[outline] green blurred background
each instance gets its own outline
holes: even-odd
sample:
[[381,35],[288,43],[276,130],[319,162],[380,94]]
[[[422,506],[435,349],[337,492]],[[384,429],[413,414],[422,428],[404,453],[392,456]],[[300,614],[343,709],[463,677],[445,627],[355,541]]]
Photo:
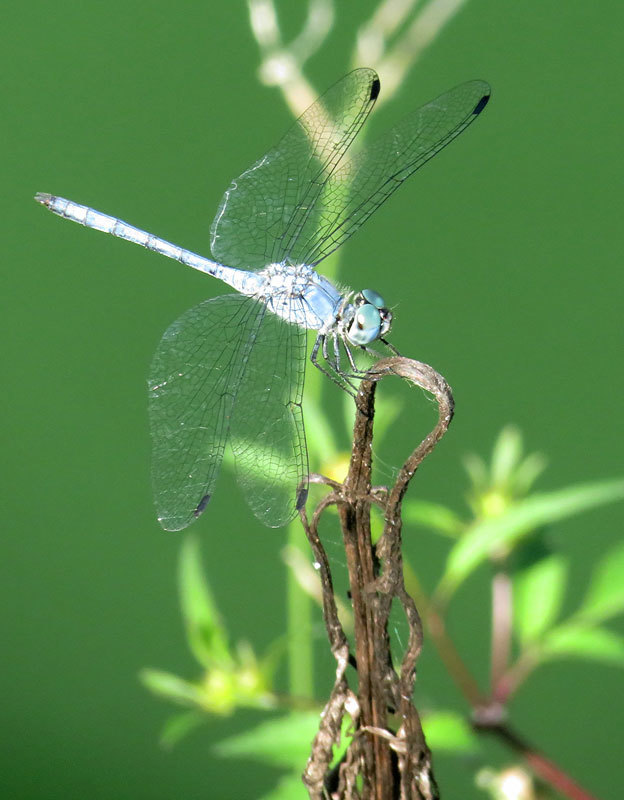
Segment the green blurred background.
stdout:
[[[208,255],[208,227],[226,185],[277,140],[291,120],[281,95],[257,80],[258,55],[243,3],[110,3],[31,2],[4,7],[2,27],[3,143],[2,237],[3,243],[3,519],[2,795],[8,798],[255,798],[268,790],[277,776],[267,768],[211,758],[209,745],[258,718],[250,713],[212,722],[171,753],[162,753],[156,739],[169,709],[142,689],[135,675],[146,664],[193,676],[179,617],[175,577],[180,535],[162,532],[155,519],[150,492],[145,382],[151,355],[162,332],[185,309],[224,290],[221,285],[134,246],[60,221],[32,202],[34,191],[49,191],[96,207]],[[375,134],[410,109],[467,78],[485,78],[493,85],[493,101],[475,126],[413,178],[343,250],[340,279],[351,286],[373,286],[397,307],[392,340],[401,352],[434,365],[453,385],[458,409],[450,434],[413,483],[409,493],[462,508],[462,454],[473,449],[486,455],[500,427],[511,421],[522,427],[529,448],[546,452],[551,466],[539,484],[545,489],[622,474],[622,179],[622,90],[624,7],[621,3],[470,1],[428,49],[393,100],[370,122]],[[519,729],[603,799],[620,797],[622,717],[614,714],[615,698],[621,703],[621,675],[611,668],[563,663],[542,669],[519,694],[512,710]],[[283,630],[285,569],[278,555],[286,533],[262,528],[241,501],[231,473],[225,470],[211,507],[197,524],[214,593],[235,638],[249,637],[260,651]],[[558,526],[552,537],[574,560],[571,608],[582,594],[591,560],[621,534],[622,508],[609,507]],[[472,669],[483,679],[487,676],[488,598],[486,582],[471,580],[450,620],[451,630]],[[376,4],[342,1],[329,42],[305,70],[319,92],[347,71],[355,32]],[[389,434],[382,458],[397,467],[409,436],[423,434],[433,414],[423,394],[397,388],[410,410]],[[421,694],[462,710],[464,704],[427,647],[418,673]],[[440,757],[435,764],[445,797],[473,798],[473,764]],[[407,552],[422,573],[438,574],[445,547],[428,535],[407,540]],[[296,32],[305,6],[283,2],[287,34]],[[488,743],[490,764],[504,764],[509,754]],[[319,688],[330,679],[331,663],[320,661]]]

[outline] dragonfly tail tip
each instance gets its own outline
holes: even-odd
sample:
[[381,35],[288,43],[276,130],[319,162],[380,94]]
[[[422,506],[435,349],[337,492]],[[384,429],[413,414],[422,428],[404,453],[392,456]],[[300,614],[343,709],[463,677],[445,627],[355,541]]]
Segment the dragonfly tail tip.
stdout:
[[53,199],[52,194],[39,192],[35,194],[34,199],[41,204],[47,207],[49,207]]

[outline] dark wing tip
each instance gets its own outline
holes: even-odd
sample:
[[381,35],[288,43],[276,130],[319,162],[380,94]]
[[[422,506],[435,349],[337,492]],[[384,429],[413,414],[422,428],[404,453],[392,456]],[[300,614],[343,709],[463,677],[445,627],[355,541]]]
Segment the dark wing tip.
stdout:
[[308,487],[306,486],[299,489],[297,493],[296,500],[296,510],[299,511],[303,508],[307,500],[308,496]]
[[194,517],[197,518],[201,515],[206,508],[211,498],[211,494],[205,494],[202,498],[193,512]]
[[381,86],[379,77],[376,75],[372,82],[370,90],[370,100],[375,101],[379,95]]
[[482,96],[474,107],[473,112],[475,116],[481,113],[487,104],[490,98],[490,94],[489,93]]

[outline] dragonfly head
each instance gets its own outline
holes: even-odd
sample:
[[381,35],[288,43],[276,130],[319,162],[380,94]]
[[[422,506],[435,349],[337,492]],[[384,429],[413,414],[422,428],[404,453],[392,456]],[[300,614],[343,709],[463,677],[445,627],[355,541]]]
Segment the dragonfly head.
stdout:
[[371,289],[365,289],[358,293],[353,300],[353,307],[354,311],[352,320],[346,334],[348,341],[355,346],[366,346],[384,335],[389,331],[392,320],[392,313],[381,296]]

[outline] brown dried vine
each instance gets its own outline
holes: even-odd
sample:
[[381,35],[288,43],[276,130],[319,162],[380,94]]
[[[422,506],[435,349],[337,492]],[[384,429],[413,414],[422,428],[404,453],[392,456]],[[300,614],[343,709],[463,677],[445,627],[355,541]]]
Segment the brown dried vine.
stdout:
[[[438,792],[418,713],[412,702],[416,664],[422,645],[422,625],[416,606],[404,588],[401,543],[401,505],[408,485],[416,470],[446,432],[453,415],[453,397],[447,382],[427,364],[400,357],[390,357],[377,362],[362,381],[356,400],[356,415],[349,472],[342,485],[315,475],[315,479],[333,488],[316,509],[310,521],[302,509],[301,518],[319,570],[322,585],[324,617],[330,646],[337,663],[335,682],[322,716],[303,778],[312,800],[395,800],[436,800]],[[407,458],[392,488],[371,487],[372,441],[376,382],[389,375],[402,377],[433,395],[438,405],[438,423]],[[338,617],[329,562],[318,533],[319,518],[329,505],[337,505],[343,533],[354,618],[354,654]],[[391,660],[388,623],[394,598],[400,602],[409,626],[408,642],[397,669]],[[351,719],[354,735],[340,764],[330,770],[334,747],[339,743],[343,718],[347,713]],[[375,546],[371,544],[370,507],[373,503],[382,507],[385,521],[383,534]],[[351,688],[346,674],[350,664],[357,666],[357,692]]]

